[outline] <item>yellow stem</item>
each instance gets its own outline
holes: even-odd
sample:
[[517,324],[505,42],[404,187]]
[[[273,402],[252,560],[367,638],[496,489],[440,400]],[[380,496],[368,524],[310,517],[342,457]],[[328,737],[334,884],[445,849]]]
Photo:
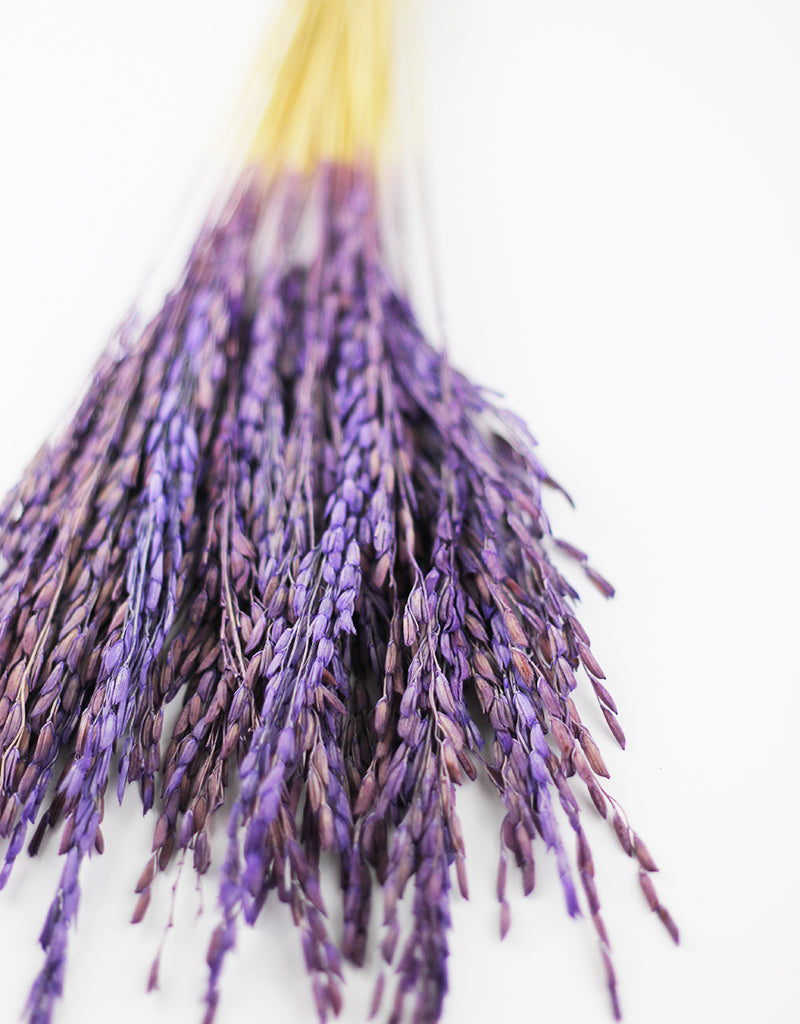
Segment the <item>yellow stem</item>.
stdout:
[[251,147],[251,159],[261,165],[269,176],[288,170],[308,174],[321,163],[375,163],[385,143],[389,113],[393,0],[301,0],[293,36],[280,57],[266,50],[262,60],[271,66],[272,90]]

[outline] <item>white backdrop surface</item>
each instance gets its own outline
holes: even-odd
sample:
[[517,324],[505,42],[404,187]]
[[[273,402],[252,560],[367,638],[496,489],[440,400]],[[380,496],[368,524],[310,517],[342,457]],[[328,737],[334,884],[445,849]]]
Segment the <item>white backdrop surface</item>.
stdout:
[[[800,6],[787,0],[561,1],[430,0],[422,18],[426,44],[413,69],[428,115],[428,178],[450,348],[456,364],[501,391],[537,434],[544,462],[577,500],[574,513],[555,495],[549,503],[556,530],[586,549],[619,588],[613,603],[587,593],[581,608],[630,740],[624,755],[599,725],[615,791],[660,864],[659,891],[683,930],[676,950],[642,903],[633,869],[600,821],[590,831],[628,1024],[715,1022],[785,1024],[800,1020],[797,845],[798,597],[798,338],[800,334]],[[267,4],[253,0],[141,0],[137,3],[39,0],[0,8],[0,482],[7,490],[79,389],[97,353],[176,230],[238,92]],[[472,900],[454,899],[450,994],[444,1024],[539,1020],[554,1024],[611,1020],[590,927],[566,918],[553,867],[542,856],[536,893],[513,899],[513,929],[501,945],[493,894],[500,815],[485,788],[461,792]],[[132,929],[133,889],[153,832],[130,799],[106,814],[106,853],[83,870],[84,897],[57,1024],[199,1022],[206,942],[215,921],[213,878],[203,882],[204,914],[189,871],[178,889],[177,922],[163,957],[161,991],[144,995],[147,972],[164,923],[169,890],[163,879],[146,924]],[[219,1024],[314,1020],[297,938],[285,913],[276,909],[246,935],[226,974]],[[0,1021],[15,1021],[41,959],[36,940],[59,870],[53,845],[37,862],[23,857],[0,903]],[[343,1021],[364,1021],[370,981],[350,971]]]

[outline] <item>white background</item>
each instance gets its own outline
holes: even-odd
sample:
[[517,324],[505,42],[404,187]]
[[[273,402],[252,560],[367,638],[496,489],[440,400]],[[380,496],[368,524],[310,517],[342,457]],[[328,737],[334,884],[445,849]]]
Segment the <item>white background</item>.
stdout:
[[[717,1021],[786,1024],[800,1019],[797,961],[798,484],[797,347],[800,324],[800,7],[790,0],[433,1],[425,12],[426,58],[416,69],[429,116],[429,183],[451,349],[456,363],[503,392],[539,436],[543,461],[575,496],[575,514],[555,495],[550,504],[556,528],[585,548],[619,588],[613,603],[588,594],[582,608],[630,739],[623,755],[599,726],[615,789],[662,868],[656,882],[682,928],[683,946],[676,951],[641,901],[633,868],[600,824],[591,833],[628,1024]],[[236,96],[267,5],[255,0],[139,0],[135,3],[33,0],[0,12],[0,489],[8,488],[79,388],[95,356],[177,228]],[[501,946],[493,893],[499,815],[486,790],[472,786],[462,794],[472,899],[455,899],[448,1023],[540,1019],[551,1024],[610,1020],[590,928],[566,919],[552,868],[542,857],[535,896],[514,899],[512,932]],[[107,853],[84,870],[85,895],[57,1023],[199,1022],[206,940],[214,921],[214,887],[207,882],[202,918],[189,871],[178,894],[178,923],[165,953],[159,994],[142,994],[164,917],[169,887],[163,882],[147,924],[131,929],[132,887],[148,851],[152,825],[137,818],[133,800],[106,818]],[[301,1024],[314,1019],[296,938],[283,913],[268,913],[229,964],[219,1024],[264,1020]],[[16,1019],[40,958],[35,942],[58,872],[53,849],[37,863],[24,857],[0,904],[0,1021]],[[344,1021],[363,1021],[370,984],[350,973]]]

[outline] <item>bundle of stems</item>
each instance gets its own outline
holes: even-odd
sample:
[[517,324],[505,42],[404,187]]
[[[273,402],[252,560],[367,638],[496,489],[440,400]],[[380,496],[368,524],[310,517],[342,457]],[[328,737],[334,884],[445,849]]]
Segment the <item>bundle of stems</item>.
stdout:
[[[49,1024],[64,981],[69,939],[92,852],[103,853],[102,818],[110,782],[120,798],[132,786],[154,819],[152,853],[136,886],[135,923],[146,914],[156,876],[188,852],[199,876],[212,868],[210,831],[227,828],[227,852],[219,865],[219,919],[209,951],[205,1022],[215,1019],[225,962],[242,925],[254,923],[270,895],[291,906],[320,1019],[341,1009],[342,959],[361,965],[374,941],[388,969],[377,981],[372,1012],[380,1013],[388,978],[388,1021],[439,1021],[446,992],[451,888],[467,895],[464,841],[457,811],[456,786],[484,772],[504,806],[497,887],[501,935],[511,924],[505,879],[509,860],[532,890],[536,847],[553,854],[570,915],[580,913],[579,890],[596,930],[615,1016],[620,1010],[579,797],[583,790],[637,863],[644,896],[677,941],[677,929],[652,886],[653,859],[606,786],[607,768],[575,702],[576,687],[593,692],[614,739],[624,745],[613,699],[573,607],[577,594],[553,561],[558,548],[608,597],[613,591],[578,549],[553,538],[541,498],[553,486],[524,424],[494,403],[426,340],[388,259],[381,213],[391,108],[393,11],[388,0],[307,0],[291,7],[269,63],[268,99],[245,166],[225,202],[204,225],[177,286],[145,327],[128,321],[100,359],[71,421],[44,447],[0,508],[0,835],[8,840],[0,873],[2,887],[26,845],[32,854],[57,829],[64,866],[40,937],[45,958],[25,1010],[30,1024]],[[336,859],[344,926],[332,935],[320,884],[321,858]],[[379,937],[368,930],[377,880],[383,910]],[[182,709],[164,736],[165,709],[175,700]],[[397,911],[404,896],[411,906],[407,924]]]

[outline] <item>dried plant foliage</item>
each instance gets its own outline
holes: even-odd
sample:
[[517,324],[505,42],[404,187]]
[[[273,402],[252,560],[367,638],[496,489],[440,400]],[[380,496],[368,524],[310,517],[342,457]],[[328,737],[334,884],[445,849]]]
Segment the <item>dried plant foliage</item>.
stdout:
[[[636,863],[645,900],[677,942],[678,932],[652,885],[653,859],[607,787],[608,769],[573,700],[576,686],[592,690],[614,740],[625,746],[615,704],[573,606],[578,594],[556,565],[559,551],[606,597],[614,592],[581,551],[551,535],[542,492],[559,487],[542,467],[526,425],[495,403],[426,340],[391,271],[381,230],[378,160],[389,105],[390,0],[302,2],[294,35],[279,56],[271,100],[256,133],[253,163],[200,234],[177,286],[150,324],[127,323],[102,357],[68,425],[44,447],[0,507],[0,838],[6,839],[0,889],[26,845],[35,854],[47,833],[59,830],[63,869],[40,937],[45,959],[25,1009],[29,1024],[49,1024],[64,982],[68,944],[90,855],[105,848],[101,829],[109,783],[136,790],[154,821],[152,851],[136,886],[133,923],[146,917],[156,875],[190,856],[197,876],[215,868],[219,878],[218,922],[209,950],[204,1024],[215,1019],[226,961],[242,925],[255,923],[269,897],[291,907],[321,1022],[340,1011],[343,959],[362,966],[372,943],[385,961],[372,1006],[391,1023],[436,1024],[446,995],[451,889],[468,892],[456,787],[484,773],[504,806],[497,883],[501,937],[511,925],[506,889],[510,864],[531,892],[537,852],[554,856],[569,915],[586,908],[596,930],[613,1011],[619,1017],[616,981],[579,797],[585,795]],[[320,885],[322,856],[338,864],[344,926],[333,934]],[[215,825],[228,831],[225,856],[213,866],[210,834]],[[371,904],[378,892],[383,905],[379,935],[370,934]],[[148,984],[158,985],[159,952]]]
[[[572,697],[582,672],[618,744],[625,742],[604,676],[574,611],[575,591],[552,559],[559,548],[605,596],[613,591],[576,548],[552,537],[542,502],[543,488],[553,485],[523,424],[491,401],[427,343],[382,259],[374,177],[366,171],[329,165],[302,195],[317,238],[312,258],[300,259],[287,233],[280,257],[257,271],[255,238],[267,206],[279,201],[252,176],[241,181],[223,215],[201,233],[178,288],[143,330],[128,325],[101,360],[71,423],[38,456],[0,510],[0,766],[0,833],[9,840],[0,876],[3,885],[27,840],[34,853],[49,830],[60,828],[63,871],[40,938],[46,961],[33,986],[27,1012],[32,1024],[48,1022],[63,985],[69,932],[77,911],[84,861],[103,846],[101,823],[109,779],[118,771],[118,796],[131,784],[155,816],[153,851],[137,885],[134,923],[146,915],[154,876],[185,850],[202,876],[211,866],[209,831],[233,781],[219,899],[220,920],[208,954],[207,1024],[215,1018],[223,967],[240,925],[254,923],[270,893],[291,906],[321,1020],[341,1008],[342,957],[361,965],[372,938],[394,976],[388,1021],[436,1022],[446,994],[450,888],[466,893],[465,851],[455,787],[485,771],[504,806],[497,888],[502,936],[511,924],[505,885],[510,861],[531,891],[536,848],[555,856],[569,914],[579,914],[579,889],[596,929],[614,1013],[619,1014],[615,977],[578,796],[583,789],[638,865],[645,900],[677,941],[677,929],[652,886],[653,858],[606,787],[607,766]],[[332,936],[320,886],[320,857],[330,851],[339,863],[345,925]],[[376,879],[384,902],[381,935],[367,933]],[[162,736],[165,708],[174,699],[183,705],[170,735]],[[297,220],[297,187],[279,218]],[[397,903],[408,895],[411,923],[401,927]],[[378,1013],[386,980],[380,976],[373,1008]]]

